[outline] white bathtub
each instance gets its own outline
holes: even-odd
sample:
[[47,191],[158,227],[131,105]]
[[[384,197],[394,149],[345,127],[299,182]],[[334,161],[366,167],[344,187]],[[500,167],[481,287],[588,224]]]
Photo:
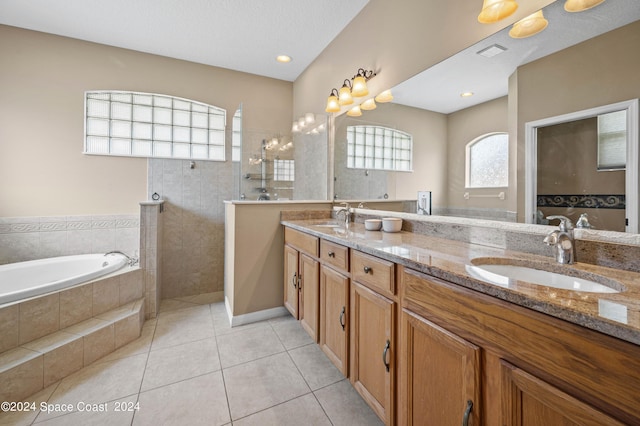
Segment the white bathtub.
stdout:
[[0,265],[0,306],[4,304],[67,288],[91,280],[118,270],[128,264],[125,256],[118,254],[89,254],[59,257]]

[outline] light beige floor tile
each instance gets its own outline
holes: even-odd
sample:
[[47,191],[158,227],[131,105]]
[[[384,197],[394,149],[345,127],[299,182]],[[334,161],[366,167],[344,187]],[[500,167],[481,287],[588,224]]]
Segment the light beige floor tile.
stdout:
[[247,329],[243,331],[224,335],[217,336],[218,347],[221,364],[224,368],[250,361],[267,356],[285,351],[285,349],[271,327],[266,323],[262,325]]
[[347,380],[345,380],[321,389],[314,393],[334,426],[368,426],[383,425],[383,423],[364,401]]
[[[86,403],[99,403],[120,399],[138,393],[139,391],[147,358],[147,353],[130,357],[108,362],[95,363],[63,379],[51,397],[49,403],[71,404]],[[46,420],[59,416],[64,413],[55,412],[51,413],[41,413],[37,420]]]
[[80,404],[76,405],[74,412],[40,422],[34,424],[45,426],[73,426],[77,425],[88,426],[127,426],[131,424],[134,414],[137,401],[137,394],[132,396],[118,400],[98,404],[88,405]]
[[224,425],[230,421],[222,373],[219,371],[141,393],[139,397],[140,408],[134,417],[133,425]]
[[176,311],[165,312],[158,318],[154,337],[151,350],[173,346],[204,339],[214,337],[213,323],[210,311],[208,305],[204,305],[193,308],[189,308]]
[[40,411],[40,404],[48,400],[58,386],[59,382],[58,382],[51,385],[31,396],[24,399],[23,402],[29,403],[29,409],[27,410],[11,412],[0,412],[0,425],[5,426],[14,426],[31,425],[38,415]]
[[312,344],[289,351],[291,357],[303,376],[308,385],[312,390],[316,390],[345,379],[342,373],[336,368],[322,351],[317,344]]
[[262,321],[264,322],[257,322],[243,325],[239,326],[231,327],[228,316],[226,312],[220,313],[221,312],[216,313],[212,312],[213,314],[214,327],[216,335],[222,335],[234,333],[245,330],[258,327],[266,326],[269,323]]
[[232,419],[238,419],[311,392],[287,353],[281,353],[223,370]]
[[315,342],[302,327],[299,322],[290,316],[286,316],[271,320],[270,322],[274,330],[277,334],[285,348],[288,350],[313,343]]
[[331,426],[331,423],[316,399],[313,394],[308,394],[236,421],[233,422],[234,426],[298,426],[302,425],[309,426]]
[[198,376],[215,371],[220,370],[220,364],[218,354],[216,340],[212,338],[199,341],[188,343],[151,352],[148,359],[142,386],[141,390],[144,391],[161,386]]

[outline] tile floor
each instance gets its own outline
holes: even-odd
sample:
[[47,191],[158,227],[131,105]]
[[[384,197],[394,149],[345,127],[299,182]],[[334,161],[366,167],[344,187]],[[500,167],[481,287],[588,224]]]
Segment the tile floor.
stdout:
[[18,413],[0,413],[0,425],[218,425],[259,426],[312,425],[380,425],[380,421],[294,319],[288,316],[230,329],[223,303],[201,304],[189,303],[179,300],[163,301],[158,318],[146,322],[140,338],[27,399],[35,410]]

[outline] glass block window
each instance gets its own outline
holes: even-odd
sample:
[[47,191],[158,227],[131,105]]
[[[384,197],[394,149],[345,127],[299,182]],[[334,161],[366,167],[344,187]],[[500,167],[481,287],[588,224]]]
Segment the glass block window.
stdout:
[[483,188],[504,187],[508,186],[508,133],[494,133],[482,136],[467,144],[466,149],[466,188]]
[[85,95],[85,135],[84,154],[90,154],[141,157],[162,157],[225,161],[225,138],[226,110],[217,107],[190,100],[163,95],[145,93],[112,91],[87,91]]
[[372,169],[398,171],[412,171],[412,136],[407,133],[386,127],[376,126],[347,126],[347,168]]
[[598,140],[597,147],[597,170],[618,170],[625,169],[626,165],[627,139],[627,110],[612,112],[613,113],[602,114],[597,117]]
[[294,160],[283,160],[276,159],[274,162],[274,181],[294,181],[295,171]]
[[237,162],[241,160],[242,131],[242,109],[237,109],[233,117],[232,132],[232,161]]

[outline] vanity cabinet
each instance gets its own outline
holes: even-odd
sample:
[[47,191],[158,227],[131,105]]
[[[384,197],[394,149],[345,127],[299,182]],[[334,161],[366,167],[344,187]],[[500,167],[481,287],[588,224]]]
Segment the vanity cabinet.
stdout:
[[[401,274],[402,302],[403,311],[399,393],[401,424],[413,424],[412,419],[429,418],[430,412],[422,412],[428,407],[455,401],[453,421],[438,420],[433,424],[461,424],[460,404],[467,398],[473,402],[469,425],[601,425],[640,424],[637,408],[640,401],[640,348],[636,345],[459,286],[409,269],[403,269]],[[449,387],[444,384],[448,379],[455,383]],[[451,375],[444,376],[440,370],[447,370]]]
[[352,249],[351,318],[350,361],[350,381],[356,390],[386,424],[395,424],[394,410],[395,406],[395,331],[397,304],[395,297],[395,264]]
[[321,239],[320,248],[321,252],[320,289],[320,336],[319,343],[322,350],[344,376],[348,377],[349,324],[349,291],[350,287],[349,268],[349,252],[348,248]]
[[318,341],[319,321],[319,280],[320,265],[318,260],[319,238],[285,227],[284,270],[284,305],[294,317],[300,321],[302,326],[316,342]]
[[402,369],[402,382],[404,386],[400,393],[400,424],[413,425],[480,425],[481,396],[481,348],[407,310],[403,310],[402,315],[401,334],[402,358],[399,364]]

